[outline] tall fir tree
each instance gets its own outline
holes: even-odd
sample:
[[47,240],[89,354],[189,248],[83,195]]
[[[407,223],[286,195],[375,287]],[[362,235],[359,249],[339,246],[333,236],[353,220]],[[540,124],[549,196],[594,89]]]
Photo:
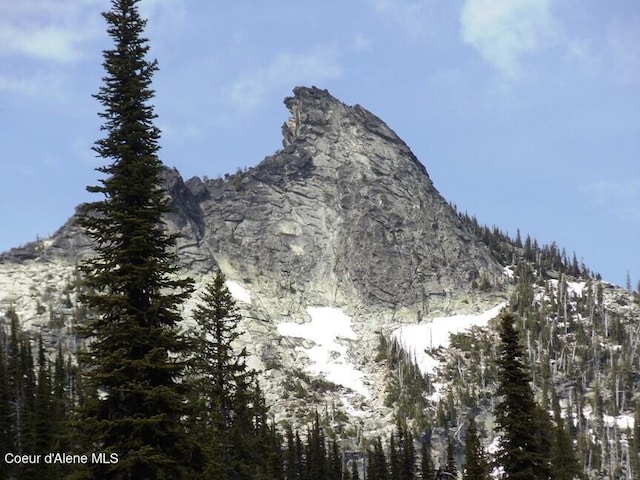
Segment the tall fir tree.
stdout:
[[[7,372],[6,357],[6,344],[7,337],[4,328],[0,328],[0,452],[10,452],[12,448],[11,436],[11,415],[12,411],[10,405],[9,385]],[[10,470],[9,465],[5,462],[0,462],[0,479],[7,478]]]
[[472,417],[470,418],[465,438],[465,462],[463,474],[463,480],[488,480],[490,471],[489,464],[485,450],[482,445],[479,437],[475,421]]
[[373,450],[369,449],[367,452],[367,465],[365,478],[368,480],[390,480],[390,479],[387,461],[380,439],[378,438],[373,443]]
[[453,441],[450,436],[447,443],[446,460],[443,472],[449,475],[447,478],[458,478],[458,470],[455,459],[454,450],[454,446]]
[[421,457],[420,468],[421,478],[424,480],[435,480],[435,469],[433,461],[431,454],[431,448],[428,442],[423,440],[421,443]]
[[503,468],[505,480],[547,480],[550,474],[549,452],[545,442],[550,424],[548,415],[537,406],[530,382],[530,375],[525,362],[524,349],[520,343],[519,335],[514,325],[515,317],[510,312],[503,312],[499,318],[499,329],[500,339],[498,364],[499,378],[498,394],[500,399],[496,406],[496,427],[501,436],[496,461]]
[[202,450],[204,473],[221,480],[239,480],[252,478],[253,472],[268,470],[267,459],[275,453],[270,447],[271,442],[264,399],[255,379],[256,372],[247,367],[247,353],[245,349],[236,351],[234,343],[240,335],[239,326],[240,316],[235,301],[225,284],[225,277],[219,270],[211,281],[207,283],[192,316],[199,327],[191,342],[192,355],[189,361],[188,383],[194,395],[191,402],[191,421],[190,428]]
[[140,17],[137,0],[111,0],[111,10],[103,14],[115,46],[103,52],[104,84],[95,96],[104,108],[100,115],[106,136],[95,143],[93,150],[109,164],[96,169],[107,177],[87,190],[104,196],[103,200],[88,204],[80,220],[86,234],[94,243],[95,255],[82,266],[87,291],[81,298],[93,316],[80,331],[88,341],[88,349],[81,358],[84,369],[83,402],[76,419],[86,439],[85,451],[102,451],[119,455],[117,464],[92,464],[90,477],[103,479],[119,478],[182,479],[189,449],[182,422],[185,402],[184,388],[180,381],[185,364],[177,360],[187,344],[177,328],[180,319],[178,308],[191,292],[191,280],[177,276],[177,260],[174,254],[176,237],[166,233],[161,216],[170,211],[167,197],[161,183],[162,164],[157,156],[160,132],[154,125],[152,75],[157,69],[157,63],[146,59],[149,47],[143,35],[146,21]]

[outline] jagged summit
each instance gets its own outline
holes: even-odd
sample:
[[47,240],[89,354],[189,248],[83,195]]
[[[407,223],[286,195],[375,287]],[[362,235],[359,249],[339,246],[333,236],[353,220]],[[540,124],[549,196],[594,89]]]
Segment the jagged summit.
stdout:
[[293,147],[296,142],[303,144],[310,139],[309,145],[313,145],[313,140],[325,135],[336,136],[340,138],[348,137],[352,143],[359,141],[366,143],[368,138],[374,135],[387,140],[389,144],[403,152],[427,176],[427,171],[413,154],[405,143],[379,118],[359,105],[351,106],[346,105],[334,97],[326,90],[322,90],[315,87],[297,87],[293,90],[294,96],[285,98],[284,103],[292,115],[283,126],[283,146],[285,150]]
[[[501,269],[485,247],[463,226],[455,212],[436,190],[424,167],[400,138],[380,119],[362,107],[345,105],[325,91],[314,87],[295,87],[293,96],[283,100],[292,115],[283,126],[283,149],[265,159],[255,167],[221,179],[204,181],[198,178],[184,182],[176,170],[166,169],[165,176],[167,188],[173,200],[174,213],[167,219],[170,229],[181,232],[179,246],[184,264],[198,272],[209,271],[217,265],[232,265],[236,276],[255,282],[266,277],[273,287],[303,294],[312,301],[340,303],[346,300],[381,306],[426,311],[429,302],[471,292],[473,283],[482,277],[495,284],[502,275]],[[5,259],[34,256],[71,258],[86,253],[89,245],[72,219],[53,236],[44,252],[29,250],[4,254]]]
[[[258,192],[269,197],[275,192],[279,200],[272,202],[253,199],[244,205],[252,219],[246,226],[268,234],[260,236],[276,240],[268,251],[272,260],[266,268],[281,264],[288,279],[302,288],[312,278],[329,291],[351,291],[365,301],[379,304],[424,308],[429,298],[467,291],[473,281],[484,275],[493,279],[502,273],[487,251],[464,229],[455,213],[434,187],[425,169],[402,140],[380,119],[360,106],[349,107],[319,88],[298,87],[284,102],[292,115],[283,126],[283,150],[268,158],[246,174],[242,184],[242,202]],[[265,210],[265,215],[252,215],[255,209]]]

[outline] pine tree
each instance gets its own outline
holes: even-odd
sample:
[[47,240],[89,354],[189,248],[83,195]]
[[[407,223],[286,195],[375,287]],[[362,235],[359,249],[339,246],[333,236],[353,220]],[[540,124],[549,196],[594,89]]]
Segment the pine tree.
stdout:
[[542,440],[545,434],[544,430],[549,425],[544,425],[543,418],[546,414],[539,409],[535,402],[528,370],[524,363],[525,355],[514,326],[514,316],[510,313],[506,312],[500,315],[500,338],[498,366],[499,372],[499,384],[497,392],[500,398],[495,410],[497,430],[501,433],[497,462],[504,470],[504,478],[511,480],[540,480],[549,478],[549,463],[548,454]]
[[634,419],[631,437],[631,442],[629,451],[631,472],[636,478],[640,478],[640,403],[637,403],[634,415]]
[[367,469],[366,480],[389,480],[390,478],[388,473],[387,460],[379,437],[373,444],[373,450],[369,449],[367,452]]
[[447,444],[446,461],[443,471],[448,474],[448,478],[457,478],[458,471],[455,459],[454,452],[454,448],[453,441],[450,437]]
[[198,327],[197,335],[191,341],[193,353],[189,363],[189,385],[195,396],[192,400],[192,416],[191,429],[202,448],[205,461],[205,475],[212,475],[221,480],[228,479],[239,480],[251,477],[253,471],[267,469],[266,459],[274,453],[269,447],[270,442],[266,408],[262,394],[255,380],[256,372],[246,366],[247,353],[245,349],[236,352],[233,344],[240,335],[238,324],[241,318],[234,300],[225,284],[225,276],[219,271],[205,287],[193,315]]
[[[11,433],[12,428],[11,421],[11,413],[9,383],[7,372],[6,352],[7,336],[4,329],[0,327],[0,452],[8,452],[12,451]],[[0,464],[0,479],[8,478],[10,467],[6,462],[2,461]]]
[[351,468],[350,479],[353,480],[360,480],[360,478],[358,468],[357,461],[354,460],[351,464]]
[[[397,441],[396,448],[396,452],[390,451],[390,455],[392,472],[392,477],[396,480],[413,480],[415,473],[415,450],[413,444],[413,437],[405,422],[398,416],[396,424],[396,437]],[[397,462],[397,466],[393,465]]]
[[184,371],[184,363],[177,360],[187,344],[177,328],[180,319],[178,308],[191,292],[191,280],[177,278],[177,260],[174,254],[175,237],[165,232],[162,216],[170,211],[168,200],[161,184],[162,165],[157,156],[160,131],[152,124],[155,117],[151,103],[154,93],[150,86],[157,62],[145,60],[149,47],[142,33],[147,22],[138,15],[138,0],[112,0],[110,11],[103,14],[115,47],[104,51],[104,83],[96,97],[105,109],[100,114],[106,136],[95,143],[94,151],[109,164],[96,169],[107,177],[87,190],[104,195],[104,199],[87,205],[80,222],[89,238],[94,242],[95,256],[82,266],[86,291],[82,299],[94,317],[80,330],[89,342],[88,350],[81,358],[84,368],[83,404],[76,419],[85,435],[84,451],[102,451],[118,454],[119,462],[109,465],[93,464],[91,474],[95,478],[182,478],[189,450],[182,422],[185,396],[180,380]]
[[285,424],[285,440],[286,444],[284,458],[284,480],[294,480],[299,477],[299,464],[302,460],[298,457],[302,456],[297,450],[293,431],[290,424]]
[[465,462],[463,480],[489,480],[489,465],[485,451],[481,443],[476,426],[475,420],[471,417],[465,438]]
[[316,411],[313,424],[307,435],[306,457],[307,463],[307,478],[310,480],[324,480],[328,473],[328,465],[325,438],[324,433],[320,425],[319,416]]
[[433,462],[430,451],[431,450],[429,445],[425,440],[421,444],[421,467],[420,465],[421,478],[424,480],[435,480],[435,470]]

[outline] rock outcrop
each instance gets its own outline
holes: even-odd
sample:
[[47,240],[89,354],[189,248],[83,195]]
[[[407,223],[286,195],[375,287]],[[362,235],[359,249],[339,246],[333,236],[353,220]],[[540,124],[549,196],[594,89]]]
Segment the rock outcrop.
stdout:
[[193,263],[204,269],[212,265],[205,258],[228,261],[246,277],[267,276],[289,291],[305,292],[310,300],[340,303],[342,297],[356,298],[364,304],[395,308],[404,307],[425,311],[430,301],[470,291],[473,281],[483,276],[494,279],[501,275],[501,270],[485,248],[464,228],[455,212],[436,190],[425,169],[402,140],[380,119],[360,106],[347,106],[330,95],[326,90],[298,87],[285,103],[292,115],[283,127],[283,149],[249,170],[221,179],[205,182],[195,178],[183,185],[176,172],[168,172],[168,185],[175,202],[174,226],[184,234],[181,247]]

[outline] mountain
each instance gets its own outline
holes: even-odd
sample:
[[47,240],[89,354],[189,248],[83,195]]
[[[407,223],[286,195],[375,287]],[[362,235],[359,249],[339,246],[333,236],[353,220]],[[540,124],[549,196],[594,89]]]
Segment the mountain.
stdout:
[[[197,271],[210,271],[216,265],[229,263],[241,278],[269,277],[270,282],[305,293],[309,301],[323,303],[357,299],[366,305],[425,310],[430,298],[454,297],[470,291],[472,282],[484,276],[495,282],[504,274],[486,247],[478,244],[454,211],[435,189],[425,169],[401,139],[381,120],[360,106],[349,107],[333,97],[325,90],[299,87],[284,101],[292,116],[283,126],[283,149],[264,160],[254,168],[220,179],[203,181],[196,177],[184,182],[176,170],[167,170],[165,177],[175,213],[168,221],[170,229],[181,232],[180,249],[186,266]],[[43,258],[63,257],[69,259],[89,247],[72,220],[53,236]]]
[[[579,412],[587,421],[586,404],[592,397],[596,378],[601,393],[638,387],[637,332],[631,321],[640,312],[632,294],[591,278],[587,270],[570,263],[554,245],[541,247],[483,227],[457,211],[438,193],[425,168],[405,144],[383,121],[359,105],[349,107],[319,88],[298,87],[284,102],[291,115],[282,128],[283,148],[254,167],[215,179],[193,177],[185,182],[176,169],[165,169],[164,179],[174,212],[165,219],[168,231],[181,233],[177,246],[182,266],[200,289],[218,267],[226,274],[228,286],[241,308],[243,334],[237,346],[248,348],[252,366],[262,371],[262,382],[274,418],[304,425],[316,407],[327,411],[332,429],[354,450],[366,439],[393,429],[393,413],[400,412],[414,422],[415,428],[432,435],[435,449],[452,430],[459,443],[469,410],[486,420],[480,429],[490,442],[492,393],[495,389],[495,335],[490,320],[507,304],[521,314],[537,385],[556,388],[565,412]],[[77,347],[73,327],[86,313],[78,302],[78,263],[91,254],[91,245],[72,216],[51,238],[10,250],[0,255],[0,314],[14,308],[26,329],[42,331],[46,346],[73,354]],[[629,391],[602,410],[602,418],[628,418],[639,399]],[[194,299],[184,307],[185,328],[190,328]],[[555,372],[552,383],[542,365]],[[608,373],[616,364],[621,373],[617,376]],[[592,362],[591,371],[580,363]],[[582,433],[595,430],[586,424]]]

